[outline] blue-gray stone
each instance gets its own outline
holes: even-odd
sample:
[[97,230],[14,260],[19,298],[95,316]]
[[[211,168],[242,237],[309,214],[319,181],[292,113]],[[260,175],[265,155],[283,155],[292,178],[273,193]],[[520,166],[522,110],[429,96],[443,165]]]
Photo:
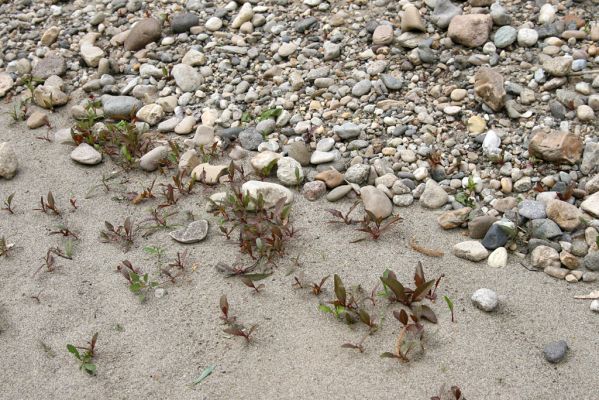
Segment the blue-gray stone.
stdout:
[[497,48],[503,48],[507,47],[513,43],[514,43],[517,37],[517,30],[511,26],[503,26],[495,32],[494,43]]
[[545,203],[539,201],[529,200],[523,200],[518,206],[518,210],[520,215],[530,220],[546,218],[546,207]]
[[508,242],[509,236],[505,230],[499,224],[495,223],[489,229],[486,233],[484,238],[481,242],[486,249],[490,250],[494,250],[500,247],[502,247]]
[[595,252],[591,253],[588,253],[584,258],[584,265],[586,269],[593,271],[599,271],[599,252]]
[[537,219],[531,221],[531,229],[533,238],[547,239],[552,239],[562,235],[562,232],[558,225],[553,221],[549,219]]
[[239,133],[239,140],[241,145],[244,149],[251,150],[257,150],[258,146],[263,142],[263,136],[259,133],[258,133],[256,129],[252,127],[246,129]]
[[550,343],[545,346],[543,352],[546,360],[551,363],[557,363],[561,361],[565,356],[567,352],[568,348],[567,344],[564,340],[560,340],[555,342]]

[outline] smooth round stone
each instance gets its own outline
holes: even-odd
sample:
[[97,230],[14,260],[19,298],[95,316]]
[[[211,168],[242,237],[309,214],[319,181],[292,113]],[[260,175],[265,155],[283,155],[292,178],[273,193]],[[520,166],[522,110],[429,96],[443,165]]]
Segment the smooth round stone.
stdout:
[[389,44],[393,41],[394,37],[393,26],[386,24],[380,25],[375,28],[372,38],[373,44],[378,45],[385,45]]
[[220,29],[222,27],[223,23],[221,19],[217,17],[211,17],[206,21],[205,26],[207,30],[212,31],[216,31]]
[[102,160],[102,155],[90,145],[86,143],[82,143],[72,151],[70,155],[71,159],[81,164],[88,165],[94,165],[99,164]]
[[195,118],[192,116],[187,116],[181,120],[176,126],[174,130],[176,134],[185,135],[189,134],[192,132],[194,124],[195,124]]
[[352,95],[356,97],[360,97],[370,92],[370,91],[372,87],[372,82],[369,80],[362,80],[355,84],[352,89]]
[[587,105],[582,105],[578,106],[576,112],[577,118],[582,121],[587,122],[591,121],[595,119],[595,115],[593,109]]
[[507,266],[508,255],[507,250],[503,247],[499,247],[492,252],[489,256],[487,262],[490,267],[498,268]]
[[599,313],[599,299],[596,299],[592,301],[590,305],[590,310],[594,312]]
[[461,107],[459,106],[448,106],[443,109],[443,110],[445,114],[453,116],[459,114],[461,111]]
[[288,57],[294,53],[297,49],[297,45],[294,43],[284,43],[279,47],[278,51],[278,55],[284,58]]
[[186,227],[182,229],[176,230],[169,233],[170,236],[176,241],[180,243],[188,244],[195,243],[202,241],[207,235],[208,231],[208,220],[197,220],[192,222]]
[[316,145],[316,149],[317,151],[326,152],[330,151],[334,146],[336,141],[332,138],[329,137],[327,138],[320,139]]
[[460,101],[467,97],[467,91],[464,89],[459,88],[453,90],[450,95],[451,100],[456,101]]
[[543,350],[544,356],[547,361],[551,363],[559,363],[565,356],[567,352],[568,348],[567,343],[563,340],[558,340],[560,341],[553,342],[546,345]]
[[335,160],[335,153],[331,152],[327,152],[319,151],[317,150],[312,153],[310,160],[311,164],[316,164],[314,165],[321,164],[331,162]]
[[494,39],[494,43],[497,48],[503,48],[507,47],[516,41],[517,36],[519,32],[514,28],[510,26],[501,26],[495,33]]
[[517,37],[518,45],[525,47],[530,47],[534,46],[537,42],[539,36],[537,30],[527,28],[523,28],[518,31]]
[[350,185],[343,185],[337,187],[332,190],[327,194],[326,199],[331,202],[334,202],[339,200],[344,197],[352,190],[352,186]]

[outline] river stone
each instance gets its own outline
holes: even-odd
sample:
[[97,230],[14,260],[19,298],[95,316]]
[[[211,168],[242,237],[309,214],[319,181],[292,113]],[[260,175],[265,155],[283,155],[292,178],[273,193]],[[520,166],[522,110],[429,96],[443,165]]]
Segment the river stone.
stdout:
[[67,66],[66,61],[60,54],[53,52],[49,52],[46,56],[38,61],[34,66],[31,72],[32,76],[37,79],[45,80],[53,75],[62,76],[66,71]]
[[14,82],[10,74],[2,72],[1,74],[0,72],[0,98],[5,96],[8,91],[14,86]]
[[596,192],[590,196],[581,203],[581,210],[590,214],[594,217],[599,217],[599,192]]
[[339,136],[340,138],[344,140],[356,138],[360,135],[361,129],[358,125],[350,122],[347,122],[341,125],[337,125],[333,127],[333,132]]
[[182,91],[187,92],[193,92],[200,88],[203,82],[203,78],[201,74],[193,67],[189,65],[185,64],[176,64],[172,69],[171,73],[177,85]]
[[336,156],[334,152],[328,152],[320,151],[316,150],[311,154],[310,163],[315,165],[327,163],[331,162],[335,160]]
[[457,257],[476,262],[481,261],[487,258],[489,254],[488,250],[478,241],[471,240],[469,241],[465,241],[454,245],[453,250],[453,254]]
[[507,47],[516,41],[518,35],[518,31],[514,27],[510,26],[503,26],[495,32],[494,43],[496,47],[501,49]]
[[548,246],[541,245],[534,248],[531,253],[531,265],[536,268],[543,269],[550,267],[559,267],[561,264],[559,254],[557,250],[553,248]]
[[507,266],[508,255],[507,250],[503,247],[499,247],[492,252],[489,256],[487,262],[490,267],[498,268]]
[[553,221],[549,219],[538,219],[530,221],[531,233],[532,237],[536,238],[545,239],[553,239],[563,234],[559,226]]
[[487,232],[484,238],[481,243],[486,249],[490,250],[494,250],[505,245],[509,239],[509,236],[505,229],[498,223],[494,223]]
[[287,152],[288,156],[299,162],[301,166],[308,166],[310,163],[310,159],[311,155],[308,147],[305,143],[300,141],[290,143],[287,147]]
[[102,155],[95,149],[87,143],[81,143],[71,152],[70,157],[75,161],[81,164],[88,165],[94,165],[99,164],[102,160]]
[[326,193],[326,186],[324,182],[317,180],[305,183],[302,189],[302,193],[308,201],[316,201]]
[[476,217],[468,223],[468,227],[469,237],[473,239],[482,239],[490,228],[497,220],[496,218],[488,215],[484,215],[482,216]]
[[467,207],[460,208],[462,209],[448,211],[440,215],[437,219],[438,224],[444,229],[451,229],[459,227],[466,223],[471,212],[473,208]]
[[424,191],[420,197],[420,202],[423,206],[427,208],[434,209],[439,208],[447,203],[448,199],[448,195],[442,187],[436,183],[433,179],[430,179],[426,182]]
[[181,33],[189,31],[191,27],[199,25],[199,20],[198,16],[192,13],[178,13],[173,16],[171,20],[171,27],[174,33]]
[[521,216],[531,220],[536,219],[541,219],[546,218],[546,204],[540,201],[530,200],[525,200],[518,204],[518,211]]
[[360,196],[363,202],[365,210],[370,212],[377,218],[386,218],[392,214],[393,206],[388,196],[380,190],[372,186],[365,186],[360,189]]
[[573,231],[581,224],[582,212],[575,206],[560,200],[550,200],[547,204],[547,217],[555,222],[563,229],[567,231]]
[[589,252],[584,258],[583,263],[586,269],[590,270],[591,271],[599,271],[599,252]]
[[330,189],[337,187],[343,183],[344,178],[343,174],[338,171],[334,169],[330,169],[328,170],[322,171],[315,175],[314,178],[315,180],[319,180],[324,182],[326,186]]
[[304,175],[302,167],[300,163],[293,158],[289,157],[282,157],[277,162],[277,176],[278,180],[282,183],[287,186],[293,186],[298,185],[304,180]]
[[331,202],[334,202],[339,200],[344,197],[352,190],[352,186],[350,185],[343,185],[337,187],[332,190],[327,194],[326,199]]
[[374,45],[387,45],[393,42],[394,36],[394,31],[392,26],[388,24],[383,24],[378,26],[377,26],[372,35],[372,40]]
[[242,193],[250,195],[253,198],[257,199],[259,195],[262,195],[265,207],[269,208],[274,207],[279,200],[284,198],[287,205],[293,201],[293,194],[290,190],[283,186],[275,183],[251,180],[244,183],[241,188]]
[[554,342],[550,343],[544,346],[543,353],[546,360],[551,363],[558,363],[563,360],[566,355],[568,348],[567,341],[561,340]]
[[119,96],[103,95],[101,98],[104,114],[107,118],[115,120],[130,120],[135,116],[138,110],[142,108],[143,105],[141,101],[131,96]]
[[0,178],[8,179],[12,179],[16,174],[18,167],[18,161],[17,156],[11,144],[7,142],[0,142]]
[[191,177],[197,180],[206,184],[211,185],[218,184],[220,178],[227,173],[228,167],[227,165],[212,165],[208,163],[203,163],[198,165],[193,169],[191,173]]
[[481,288],[474,292],[471,298],[472,303],[478,308],[486,312],[494,311],[497,307],[498,303],[498,298],[497,294],[493,291],[489,289],[485,288]]
[[365,182],[368,178],[370,170],[370,166],[365,164],[356,164],[349,167],[345,173],[345,178],[348,182],[352,183],[361,184]]
[[150,172],[156,170],[160,164],[160,161],[164,159],[168,156],[170,150],[170,146],[158,146],[142,156],[140,160],[140,168],[146,171]]
[[263,142],[263,136],[259,133],[258,133],[256,129],[252,127],[250,127],[240,132],[238,138],[242,147],[247,150],[257,150],[258,146]]
[[553,132],[549,133],[544,131],[538,131],[530,138],[528,149],[530,154],[538,158],[555,163],[568,163],[573,164],[579,161],[582,155],[582,141],[577,135],[566,132]]
[[448,35],[453,42],[472,48],[482,46],[487,40],[493,24],[491,17],[487,14],[471,14],[467,15],[457,15],[452,18],[448,28]]
[[449,26],[452,19],[456,16],[462,14],[462,9],[454,4],[449,0],[434,0],[434,10],[431,16],[431,19],[435,25],[436,25],[440,28],[445,29]]
[[129,33],[124,43],[125,49],[129,51],[136,51],[145,47],[146,45],[159,39],[161,35],[161,24],[159,20],[154,18],[147,18],[136,23]]
[[208,231],[208,221],[203,219],[194,221],[187,225],[187,227],[170,232],[169,234],[171,238],[180,243],[186,244],[190,244],[199,242],[206,238]]
[[484,67],[479,69],[475,75],[474,89],[477,96],[482,99],[482,101],[494,111],[499,111],[504,107],[506,92],[504,86],[504,80],[502,75],[494,69]]

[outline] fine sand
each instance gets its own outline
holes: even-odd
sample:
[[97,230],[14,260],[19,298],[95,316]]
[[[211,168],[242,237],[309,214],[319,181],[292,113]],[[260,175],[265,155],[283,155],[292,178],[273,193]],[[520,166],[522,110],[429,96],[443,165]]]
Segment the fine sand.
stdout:
[[[185,222],[187,211],[212,223],[206,241],[186,247],[172,241],[164,230],[146,239],[140,237],[126,255],[118,246],[99,242],[99,232],[105,221],[121,223],[127,215],[140,222],[161,202],[159,198],[137,206],[121,200],[124,191],[140,191],[156,174],[129,173],[127,184],[87,199],[86,192],[117,167],[109,161],[88,169],[69,160],[69,147],[34,139],[45,134],[45,128],[33,131],[12,123],[4,104],[0,118],[0,141],[12,141],[21,163],[18,175],[11,181],[0,180],[0,199],[15,191],[15,216],[0,211],[0,234],[16,246],[10,258],[0,257],[0,399],[356,399],[430,399],[442,384],[459,386],[468,399],[599,399],[599,319],[589,311],[589,303],[573,297],[597,289],[599,284],[570,284],[524,268],[514,256],[506,268],[492,269],[484,263],[470,263],[450,255],[452,246],[466,238],[461,231],[443,232],[436,223],[436,213],[415,206],[399,210],[404,219],[377,242],[348,243],[360,235],[350,227],[327,224],[329,203],[324,200],[310,203],[297,194],[291,217],[302,234],[290,243],[289,255],[265,282],[266,289],[257,295],[234,278],[226,278],[213,267],[219,261],[234,262],[239,250],[219,234],[215,218],[205,212],[206,195],[199,189],[172,208],[181,212],[173,221]],[[293,277],[300,269],[309,283],[330,274],[340,274],[347,287],[360,284],[370,291],[386,268],[394,270],[402,281],[409,281],[419,259],[429,279],[444,273],[434,308],[439,318],[438,325],[426,324],[426,353],[407,365],[378,357],[383,352],[393,350],[400,325],[390,312],[398,307],[380,299],[377,308],[384,317],[382,328],[364,342],[365,354],[339,347],[346,341],[358,341],[366,331],[363,325],[348,326],[319,311],[318,303],[331,297],[331,280],[327,284],[328,291],[316,299],[307,289],[292,289]],[[156,273],[156,258],[144,253],[143,246],[160,246],[166,250],[165,261],[173,258],[177,251],[191,250],[196,269],[177,284],[166,286],[167,294],[159,299],[152,296],[143,305],[128,289],[116,267],[124,258],[148,272]],[[64,222],[79,236],[72,261],[57,258],[58,270],[34,275],[49,247],[64,244],[62,236],[49,234]],[[222,332],[218,302],[222,293],[228,297],[232,313],[243,323],[259,325],[251,344]],[[83,345],[96,331],[98,336],[95,378],[83,373],[66,349],[66,343]],[[498,312],[487,314],[471,306],[470,295],[483,286],[498,292],[502,302]],[[571,348],[565,360],[556,366],[545,362],[541,351],[545,343],[564,338]],[[62,219],[33,210],[50,189],[63,213]],[[408,243],[413,236],[421,245],[445,250],[444,258],[431,258],[412,251]],[[70,126],[65,111],[49,116],[54,128]],[[215,366],[214,373],[197,386],[189,384],[208,366]],[[452,323],[442,296],[447,295],[455,302],[456,322]],[[301,264],[297,272],[287,275],[297,254]],[[353,203],[349,199],[333,206],[345,210]],[[75,197],[80,208],[73,212],[68,202]],[[157,183],[171,178],[160,176]]]

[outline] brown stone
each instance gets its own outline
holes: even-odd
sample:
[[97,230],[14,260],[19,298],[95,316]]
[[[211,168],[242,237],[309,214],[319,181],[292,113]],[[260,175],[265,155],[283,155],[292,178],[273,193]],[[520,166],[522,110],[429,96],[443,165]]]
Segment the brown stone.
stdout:
[[548,133],[543,131],[539,131],[533,135],[530,140],[528,150],[531,155],[544,160],[557,163],[568,163],[573,164],[580,160],[582,153],[582,140],[577,136],[573,134],[564,132],[558,132]]
[[448,35],[453,42],[472,48],[481,46],[487,42],[493,23],[490,15],[486,14],[471,14],[467,15],[458,15],[452,18],[448,28]]
[[581,260],[577,257],[570,253],[563,250],[560,254],[560,260],[562,265],[571,270],[574,270],[579,268],[581,264]]
[[547,204],[546,209],[547,217],[555,222],[563,229],[567,231],[572,231],[580,225],[582,216],[582,212],[575,206],[560,200],[550,200]]
[[315,177],[316,180],[320,180],[325,182],[326,186],[330,189],[334,188],[342,184],[345,176],[336,170],[332,169],[318,173]]
[[468,223],[468,227],[469,237],[473,239],[483,239],[492,224],[498,220],[494,217],[486,215],[484,215],[475,218]]
[[505,103],[506,92],[504,86],[504,80],[502,75],[498,72],[491,68],[483,67],[478,70],[475,76],[474,90],[476,95],[487,105],[494,111],[498,111],[502,109]]
[[460,209],[448,211],[440,215],[436,220],[443,229],[451,229],[456,228],[464,224],[468,219],[469,214],[473,210],[469,207],[465,207]]
[[144,48],[148,44],[158,40],[161,36],[161,22],[155,18],[148,18],[138,22],[130,31],[124,43],[125,50],[136,51]]

